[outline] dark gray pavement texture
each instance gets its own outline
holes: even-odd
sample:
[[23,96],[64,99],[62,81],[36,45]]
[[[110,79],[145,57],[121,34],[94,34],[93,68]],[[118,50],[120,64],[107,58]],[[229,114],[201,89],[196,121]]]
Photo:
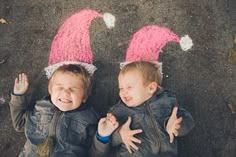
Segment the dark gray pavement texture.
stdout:
[[[177,43],[168,43],[163,49],[159,60],[163,62],[164,79],[163,86],[176,91],[179,104],[191,112],[196,122],[196,126],[187,136],[180,138],[179,157],[236,157],[236,115],[232,113],[228,106],[229,100],[235,100],[236,95],[236,64],[228,62],[229,51],[235,48],[233,38],[236,33],[235,8],[235,0],[49,0],[0,0],[0,17],[6,20],[8,24],[0,23],[0,157],[15,157],[25,142],[24,134],[15,132],[11,123],[8,104],[14,80],[19,72],[27,72],[32,86],[29,95],[33,93],[32,101],[39,98],[47,92],[46,76],[41,76],[41,70],[47,66],[49,49],[54,36],[62,22],[76,11],[86,8],[90,8],[104,13],[109,12],[116,16],[116,26],[112,30],[108,30],[101,19],[95,19],[90,28],[91,46],[94,52],[94,64],[99,68],[95,74],[93,92],[89,100],[100,114],[105,114],[109,107],[115,104],[118,99],[117,78],[119,63],[124,61],[127,47],[132,34],[142,27],[148,25],[160,25],[170,29],[180,36],[187,34],[192,38],[194,46],[189,52],[182,51]],[[235,106],[235,101],[230,102]]]

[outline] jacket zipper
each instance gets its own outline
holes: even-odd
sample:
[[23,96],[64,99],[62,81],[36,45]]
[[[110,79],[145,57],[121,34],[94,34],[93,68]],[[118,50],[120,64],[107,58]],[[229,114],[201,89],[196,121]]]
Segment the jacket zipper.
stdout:
[[[62,114],[62,111],[56,110],[52,120],[51,122],[52,122],[50,127],[49,134],[49,138],[52,138],[53,142],[53,147],[55,146],[56,138],[56,128],[59,120]],[[51,152],[50,151],[49,156],[51,156]],[[55,148],[51,148],[53,149]]]
[[148,121],[150,121],[150,123],[153,127],[154,128],[153,133],[154,131],[155,139],[156,139],[155,144],[157,144],[158,148],[159,151],[161,146],[160,143],[160,141],[161,137],[159,133],[160,129],[157,128],[159,128],[156,123],[156,121],[152,113],[149,105],[147,104],[144,105],[148,116]]

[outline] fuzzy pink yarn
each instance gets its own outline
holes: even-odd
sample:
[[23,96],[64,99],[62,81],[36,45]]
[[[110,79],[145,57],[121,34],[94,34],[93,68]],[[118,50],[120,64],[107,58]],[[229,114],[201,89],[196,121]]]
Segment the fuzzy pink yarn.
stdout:
[[177,35],[167,28],[153,25],[151,26],[146,26],[142,28],[133,35],[126,53],[126,61],[130,61],[147,60],[153,60],[157,61],[159,57],[159,54],[161,50],[165,45],[168,42],[178,42],[181,40],[180,39]]
[[90,45],[89,28],[91,23],[93,19],[98,17],[102,17],[103,16],[99,13],[93,10],[86,9],[76,13],[71,16],[62,24],[53,40],[51,47],[49,58],[49,65],[64,61],[78,61],[82,62],[91,63],[93,62],[93,53]]

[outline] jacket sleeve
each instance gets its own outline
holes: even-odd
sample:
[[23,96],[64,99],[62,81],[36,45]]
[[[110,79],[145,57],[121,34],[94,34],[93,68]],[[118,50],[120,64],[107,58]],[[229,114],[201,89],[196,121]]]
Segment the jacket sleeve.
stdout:
[[9,104],[10,108],[11,117],[13,124],[13,126],[16,131],[23,132],[24,130],[24,128],[26,120],[27,108],[26,99],[24,95],[20,96],[16,96],[12,94],[11,95],[11,99]]
[[104,157],[108,156],[109,151],[111,146],[110,145],[110,141],[112,140],[109,140],[109,142],[105,144],[99,141],[96,137],[97,136],[94,136],[92,144],[91,149],[90,157]]
[[127,121],[129,113],[128,115],[128,112],[126,106],[122,104],[121,99],[116,105],[112,106],[109,110],[109,112],[113,114],[116,118],[119,123],[119,127],[112,133],[112,146],[115,147],[121,145],[123,142],[119,132],[123,124]]
[[[180,125],[180,127],[178,131],[178,135],[179,137],[182,136],[186,135],[191,130],[195,125],[195,123],[192,116],[188,111],[181,107],[179,105],[175,95],[173,93],[169,92],[168,91],[168,96],[169,100],[171,103],[169,104],[171,108],[171,113],[170,111],[169,116],[171,116],[174,107],[178,107],[177,118],[182,117],[183,119]],[[165,129],[168,122],[169,118],[169,117],[167,117],[164,123],[164,124]]]
[[186,110],[182,108],[179,108],[178,110],[177,117],[182,117],[183,119],[181,123],[179,131],[178,136],[183,136],[187,134],[195,125],[195,123],[191,114]]
[[118,145],[122,144],[122,139],[119,133],[119,131],[121,127],[120,127],[114,131],[112,135],[112,145],[113,147],[116,146],[120,146]]
[[110,152],[111,143],[111,139],[106,143],[104,143],[98,140],[96,136],[97,127],[99,118],[100,118],[97,113],[96,113],[94,109],[93,112],[95,116],[96,114],[96,123],[93,123],[95,124],[91,126],[89,130],[90,130],[89,137],[92,137],[90,144],[91,144],[90,147],[90,151],[89,156],[92,157],[104,157],[108,156],[109,150]]

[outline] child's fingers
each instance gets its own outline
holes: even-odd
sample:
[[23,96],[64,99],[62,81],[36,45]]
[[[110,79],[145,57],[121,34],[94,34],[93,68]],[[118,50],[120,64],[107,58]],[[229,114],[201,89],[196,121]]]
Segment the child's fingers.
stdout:
[[112,116],[112,113],[107,113],[107,118]]
[[181,123],[183,119],[184,118],[180,117],[176,120],[177,123]]
[[18,84],[19,83],[19,79],[17,78],[15,78],[15,84]]
[[178,135],[178,130],[174,130],[173,133],[177,138]]
[[116,119],[115,116],[114,117],[113,115],[108,117],[106,118],[114,124],[116,123]]
[[177,123],[175,126],[175,129],[179,129],[180,127],[179,123],[178,125]]
[[118,129],[119,123],[118,122],[112,123],[111,121],[107,120],[107,124],[115,130],[117,127]]
[[133,137],[132,136],[131,141],[132,141],[136,143],[139,143],[140,145],[141,142],[142,141],[137,138]]
[[128,119],[123,125],[123,127],[128,128],[129,128],[129,127],[131,123],[131,117],[128,117]]
[[24,72],[23,75],[23,79],[25,83],[28,83],[28,78],[26,74]]
[[22,83],[23,81],[23,74],[19,74],[19,83]]
[[118,122],[117,122],[115,118],[107,117],[106,118],[107,123],[111,123],[112,125],[116,126]]
[[114,125],[115,129],[118,128],[119,124],[117,121]]
[[107,118],[113,118],[111,119],[115,118],[116,119],[114,115],[113,114],[109,112],[108,114],[107,112]]
[[132,142],[131,141],[130,145],[133,149],[138,150],[138,147]]
[[135,129],[137,130],[133,130],[131,131],[132,137],[134,135],[142,132],[142,129]]
[[131,148],[128,148],[129,153],[132,154],[132,152]]
[[107,113],[107,120],[112,121],[110,122],[114,125],[117,125],[117,121],[115,116],[111,113]]
[[132,152],[129,146],[127,144],[126,147],[130,154],[132,154]]
[[14,86],[13,90],[13,94],[14,92],[15,94],[19,91],[17,91],[19,80],[18,78],[15,78]]
[[171,133],[172,134],[169,134],[170,139],[170,143],[173,143],[174,137],[175,136]]
[[101,124],[105,122],[106,120],[106,118],[102,118],[100,119],[98,124]]

